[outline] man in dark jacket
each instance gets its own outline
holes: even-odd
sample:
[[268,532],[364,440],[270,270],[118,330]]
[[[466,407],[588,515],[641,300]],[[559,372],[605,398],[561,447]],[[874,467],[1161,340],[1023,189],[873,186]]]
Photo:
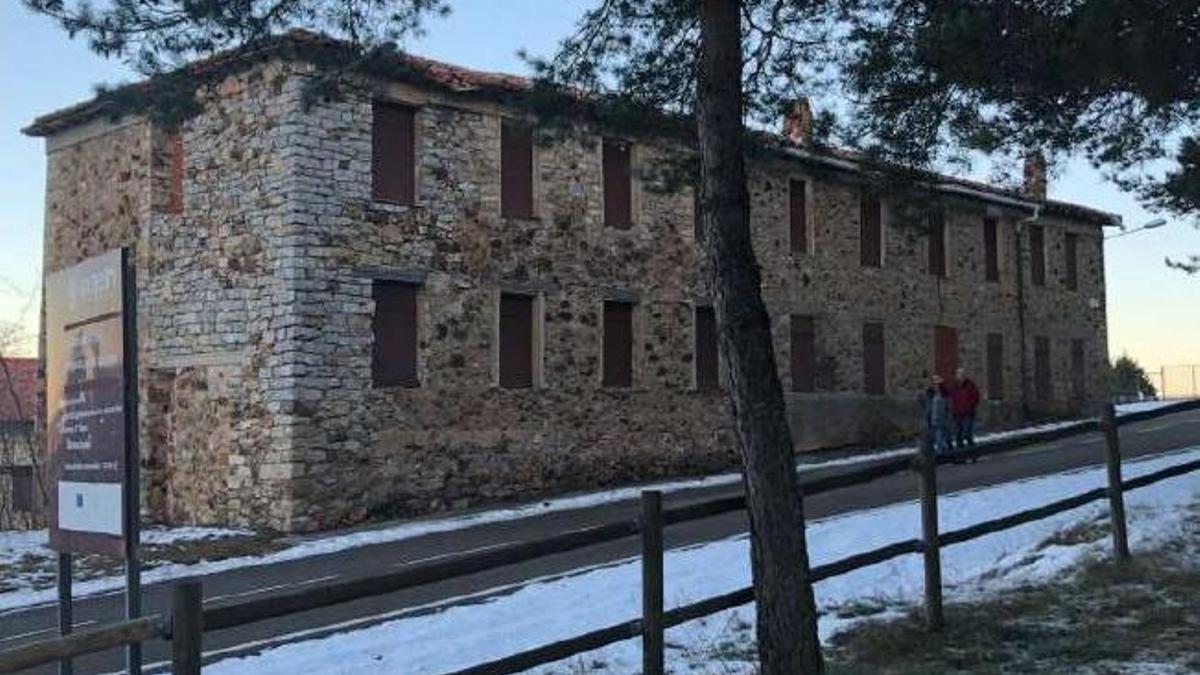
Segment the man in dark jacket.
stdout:
[[950,409],[954,422],[955,444],[959,449],[974,448],[974,427],[977,407],[980,400],[979,389],[971,379],[966,376],[963,368],[958,368],[955,373],[955,380],[950,392]]

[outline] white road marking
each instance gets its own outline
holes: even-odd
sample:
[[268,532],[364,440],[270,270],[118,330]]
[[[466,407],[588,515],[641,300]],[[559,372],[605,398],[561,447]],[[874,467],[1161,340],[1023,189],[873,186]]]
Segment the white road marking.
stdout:
[[[56,626],[0,638],[0,643],[17,640],[45,633],[57,632],[58,628]],[[72,624],[75,629],[97,623],[97,620],[88,620]]]
[[522,542],[503,542],[495,544],[445,553],[392,563],[389,567],[401,567],[414,565],[427,562],[475,553],[521,543]]
[[334,574],[299,581],[279,584],[253,589],[246,591],[215,596],[203,599],[203,603],[209,603],[224,599],[237,598],[288,588],[310,585],[339,578],[342,575]]

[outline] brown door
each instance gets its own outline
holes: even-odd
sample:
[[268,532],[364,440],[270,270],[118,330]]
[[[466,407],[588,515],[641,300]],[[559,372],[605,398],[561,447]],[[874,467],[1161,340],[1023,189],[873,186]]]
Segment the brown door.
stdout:
[[946,326],[936,326],[934,333],[935,372],[943,378],[947,383],[951,381],[958,366],[958,340],[956,328]]

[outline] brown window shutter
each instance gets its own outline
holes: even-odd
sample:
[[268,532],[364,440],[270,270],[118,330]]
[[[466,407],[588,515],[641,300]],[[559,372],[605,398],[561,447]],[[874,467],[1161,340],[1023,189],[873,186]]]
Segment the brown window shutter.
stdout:
[[633,304],[621,302],[605,302],[603,313],[603,385],[607,387],[632,387],[633,353]]
[[11,484],[11,506],[14,511],[27,513],[34,512],[34,482],[33,467],[28,465],[15,465],[8,468]]
[[999,232],[998,221],[994,218],[988,217],[983,219],[983,230],[985,261],[985,280],[990,281],[999,281]]
[[505,388],[531,388],[533,384],[533,320],[534,298],[529,296],[510,294],[502,294],[500,299],[499,342],[499,385]]
[[863,360],[864,366],[864,392],[869,395],[884,395],[886,391],[886,380],[885,369],[886,365],[884,327],[883,323],[865,323],[862,327]]
[[629,143],[615,140],[605,139],[603,143],[603,171],[604,221],[606,226],[616,229],[627,230],[632,226],[632,192],[631,149]]
[[720,388],[718,332],[714,311],[712,307],[695,307],[695,347],[696,387],[702,391],[714,391]]
[[384,387],[394,386],[409,387],[419,386],[417,363],[418,337],[417,285],[392,281],[376,280],[373,285],[375,312],[373,319],[374,342],[372,368],[374,385]]
[[930,214],[928,218],[928,270],[930,275],[941,278],[946,277],[946,233],[944,213],[939,210]]
[[1031,281],[1035,285],[1044,287],[1046,278],[1046,264],[1044,238],[1044,230],[1042,226],[1032,225],[1029,228],[1030,264]]
[[986,337],[986,358],[988,399],[993,400],[1002,400],[1004,396],[1003,336],[998,333],[989,333]]
[[954,327],[938,325],[934,330],[935,372],[943,378],[947,383],[951,381],[958,366],[958,338],[957,331]]
[[375,199],[409,206],[415,202],[415,111],[412,107],[378,101],[373,104],[372,131],[372,157],[373,195]]
[[501,214],[506,217],[521,218],[531,218],[533,214],[533,132],[529,126],[505,120],[502,124],[501,133]]
[[1067,288],[1073,291],[1078,289],[1078,235],[1068,232],[1065,236],[1065,268],[1066,274],[1065,283]]
[[877,195],[869,191],[864,190],[860,196],[860,262],[863,267],[881,267],[882,261],[882,210],[881,203]]
[[1035,399],[1039,401],[1047,401],[1051,399],[1052,379],[1050,357],[1050,339],[1045,336],[1034,336],[1034,377]]
[[1072,394],[1073,398],[1077,401],[1083,400],[1086,396],[1086,371],[1085,344],[1083,339],[1071,339],[1071,362]]
[[792,390],[798,392],[815,392],[815,370],[816,366],[815,327],[814,316],[792,314],[790,318],[791,328],[791,366]]
[[170,164],[168,193],[167,212],[171,214],[182,214],[184,207],[185,150],[182,131],[178,128],[170,134],[169,139]]
[[790,250],[794,254],[808,253],[807,199],[805,181],[792,179],[789,183]]

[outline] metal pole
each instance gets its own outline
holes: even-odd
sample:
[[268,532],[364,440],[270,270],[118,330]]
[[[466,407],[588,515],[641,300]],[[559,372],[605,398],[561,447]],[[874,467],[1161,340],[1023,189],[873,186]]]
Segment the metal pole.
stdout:
[[[71,633],[73,629],[72,582],[72,554],[68,552],[60,552],[58,556],[57,579],[58,601],[58,621],[60,635],[66,635]],[[59,661],[58,668],[59,675],[73,675],[73,661],[68,658]]]
[[[132,249],[122,248],[123,318],[123,358],[125,374],[125,452],[126,486],[123,499],[125,532],[126,588],[125,599],[126,619],[139,618],[142,613],[139,552],[140,534],[140,454],[138,438],[138,360],[136,278]],[[126,648],[127,675],[140,675],[142,663],[141,642],[132,642]]]
[[665,666],[665,629],[663,621],[664,599],[662,493],[658,491],[643,491],[641,524],[642,548],[643,612],[642,625],[643,667],[644,675],[663,675]]
[[926,626],[930,632],[940,632],[944,625],[938,518],[936,468],[937,462],[930,433],[926,431],[922,436],[921,452],[918,462],[920,485],[922,540],[922,550],[924,558]]
[[1122,485],[1119,430],[1117,426],[1114,407],[1111,403],[1106,405],[1102,414],[1101,425],[1105,438],[1105,453],[1113,544],[1115,557],[1119,560],[1128,560],[1131,556],[1128,542]]
[[201,581],[195,580],[186,580],[176,584],[173,589],[171,629],[172,655],[172,675],[201,675],[203,634],[202,589]]

